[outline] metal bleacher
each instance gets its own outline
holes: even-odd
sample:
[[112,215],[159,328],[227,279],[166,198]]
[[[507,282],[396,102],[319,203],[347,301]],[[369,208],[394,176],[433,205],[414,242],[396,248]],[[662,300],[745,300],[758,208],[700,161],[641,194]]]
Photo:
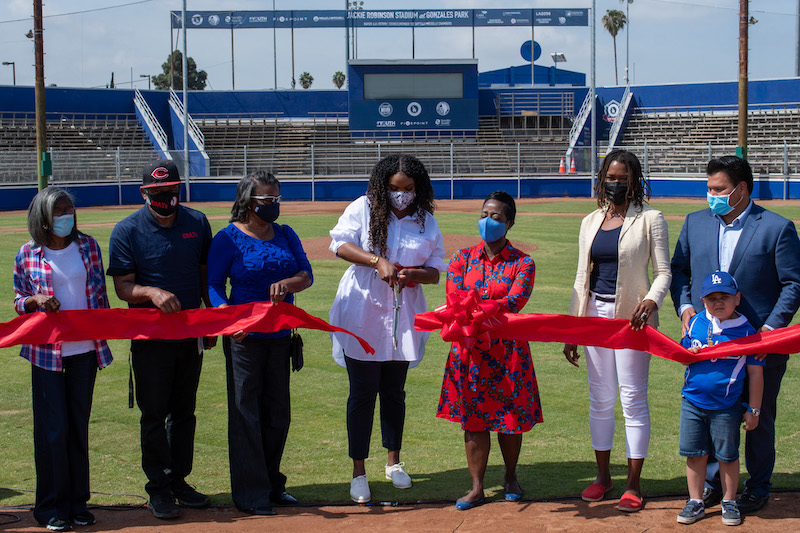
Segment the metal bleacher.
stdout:
[[[622,139],[619,144],[639,150],[646,145],[650,172],[667,173],[703,173],[708,158],[733,153],[737,144],[738,114],[735,106],[705,106],[695,107],[639,108],[631,115]],[[753,166],[754,172],[759,175],[800,173],[800,103],[750,105],[748,109],[748,159]]]
[[[48,149],[51,153],[54,171],[52,182],[57,183],[74,182],[92,180],[116,180],[120,175],[137,176],[141,169],[156,153],[137,120],[135,114],[109,114],[97,115],[49,113],[46,117]],[[36,136],[35,115],[28,113],[10,114],[0,116],[0,180],[4,183],[32,183],[36,181]]]

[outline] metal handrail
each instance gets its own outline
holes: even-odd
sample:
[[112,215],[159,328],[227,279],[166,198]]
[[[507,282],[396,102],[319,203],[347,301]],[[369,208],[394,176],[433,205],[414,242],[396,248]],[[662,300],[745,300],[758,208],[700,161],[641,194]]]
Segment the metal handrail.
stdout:
[[142,114],[145,121],[155,137],[160,149],[167,155],[169,148],[168,143],[168,138],[163,128],[154,115],[150,107],[139,90],[135,88],[134,97],[135,104]]
[[[191,115],[188,115],[188,124],[184,127],[188,127],[190,132],[194,135],[194,139],[198,147],[202,150],[204,146],[204,135],[192,118]],[[181,119],[184,115],[185,111],[183,103],[178,97],[177,93],[172,89],[170,89],[170,102],[174,104]]]

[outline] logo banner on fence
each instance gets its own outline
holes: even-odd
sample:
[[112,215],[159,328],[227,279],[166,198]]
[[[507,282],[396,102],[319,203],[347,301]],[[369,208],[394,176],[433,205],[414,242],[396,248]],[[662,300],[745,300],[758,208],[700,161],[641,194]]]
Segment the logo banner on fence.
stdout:
[[[588,26],[588,9],[534,9],[506,10],[502,9],[422,10],[417,9],[393,10],[355,10],[233,11],[187,11],[187,27],[199,29],[220,29],[323,28],[438,27],[532,26]],[[172,28],[177,29],[182,27],[182,11],[171,11]]]

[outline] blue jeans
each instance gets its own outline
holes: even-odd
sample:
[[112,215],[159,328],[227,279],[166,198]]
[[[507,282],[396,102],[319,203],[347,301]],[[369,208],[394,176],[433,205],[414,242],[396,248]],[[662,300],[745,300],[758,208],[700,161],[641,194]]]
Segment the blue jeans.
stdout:
[[730,463],[739,459],[740,430],[743,408],[738,401],[731,407],[719,410],[710,410],[697,407],[683,397],[681,407],[679,446],[681,456],[688,457],[701,457],[713,454],[720,462]]

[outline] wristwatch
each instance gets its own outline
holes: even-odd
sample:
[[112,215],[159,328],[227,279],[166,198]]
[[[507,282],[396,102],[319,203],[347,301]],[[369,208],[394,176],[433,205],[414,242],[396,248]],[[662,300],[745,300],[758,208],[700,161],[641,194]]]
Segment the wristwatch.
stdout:
[[761,411],[760,409],[756,408],[748,407],[748,412],[750,412],[753,416],[757,417],[760,415]]

